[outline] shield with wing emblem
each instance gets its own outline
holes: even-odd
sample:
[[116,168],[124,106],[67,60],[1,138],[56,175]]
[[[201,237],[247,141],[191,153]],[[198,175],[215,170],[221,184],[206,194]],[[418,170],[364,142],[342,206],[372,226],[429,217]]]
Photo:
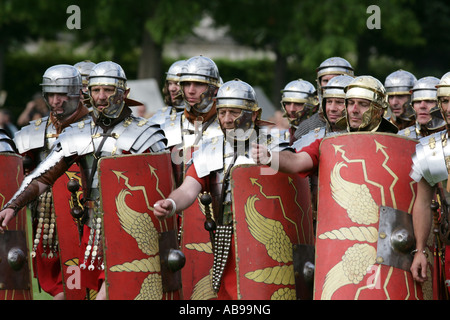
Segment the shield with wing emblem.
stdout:
[[[27,215],[26,208],[23,208],[13,220],[8,225],[7,229],[0,236],[0,300],[30,300],[33,298],[31,285],[30,262],[27,243]],[[1,174],[0,202],[2,208],[11,197],[19,187],[24,177],[22,159],[19,155],[6,153],[0,153]]]
[[182,257],[178,254],[177,227],[176,216],[160,222],[153,214],[153,204],[158,200],[167,197],[173,188],[173,179],[170,154],[166,153],[155,154],[128,155],[102,158],[99,162],[99,178],[103,218],[103,254],[105,261],[105,274],[108,300],[159,300],[164,299],[171,300],[180,298],[181,278],[179,270]]
[[248,165],[240,165],[233,168],[231,172],[231,178],[235,252],[234,253],[236,269],[238,298],[245,300],[253,299],[258,300],[291,300],[300,299],[296,292],[296,277],[294,269],[294,248],[298,245],[313,245],[314,239],[311,200],[308,180],[295,174],[291,175],[274,171],[272,175],[267,175],[267,167]]
[[416,194],[416,184],[409,176],[411,165],[411,156],[415,150],[416,141],[398,135],[378,133],[352,133],[327,138],[322,141],[320,148],[319,177],[319,192],[317,226],[315,279],[315,299],[423,299],[423,292],[421,287],[413,281],[409,268],[412,260],[411,251],[415,248],[411,214]]

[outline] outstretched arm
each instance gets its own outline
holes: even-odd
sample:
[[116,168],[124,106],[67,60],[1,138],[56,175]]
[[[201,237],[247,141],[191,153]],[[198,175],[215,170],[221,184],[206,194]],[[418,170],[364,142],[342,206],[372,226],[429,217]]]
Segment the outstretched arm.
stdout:
[[312,159],[310,155],[306,152],[301,152],[297,153],[290,151],[273,152],[269,152],[266,146],[254,144],[252,150],[251,155],[254,161],[259,164],[268,165],[272,163],[278,163],[278,168],[281,172],[290,173],[298,173],[307,172],[313,169],[314,164]]
[[194,203],[202,189],[201,185],[198,181],[188,175],[180,186],[176,189],[170,193],[167,199],[159,200],[154,204],[154,212],[155,216],[159,219],[164,219],[171,216],[175,213],[184,210]]

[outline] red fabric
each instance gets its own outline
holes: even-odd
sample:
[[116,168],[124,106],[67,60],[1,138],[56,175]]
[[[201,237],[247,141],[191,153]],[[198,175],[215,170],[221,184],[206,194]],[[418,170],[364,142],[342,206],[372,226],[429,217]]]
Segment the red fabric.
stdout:
[[206,179],[210,176],[202,177],[204,178],[199,178],[195,169],[195,167],[193,163],[188,169],[186,173],[186,177],[189,176],[193,178],[198,181],[201,185],[202,187],[202,191],[209,191],[209,179]]
[[[41,288],[47,293],[53,296],[63,292],[63,287],[61,270],[60,259],[58,252],[54,253],[53,258],[48,258],[48,256],[42,257],[44,251],[42,242],[42,238],[36,250],[36,256],[33,260],[33,264],[35,272],[35,277],[37,276],[38,281]],[[48,248],[45,252],[46,256],[49,251]]]
[[[98,265],[96,260],[94,264],[94,270],[88,270],[88,268],[91,263],[91,255],[85,263],[86,265],[86,269],[81,269],[81,286],[94,290],[98,292],[102,284],[105,279],[105,274],[103,270],[99,270]],[[80,247],[79,260],[79,265],[83,264],[85,251],[88,244],[90,229],[87,225],[84,225],[83,235]]]
[[311,158],[313,162],[313,169],[309,171],[301,173],[299,173],[300,176],[304,178],[313,174],[316,174],[318,169],[319,163],[320,152],[319,148],[322,141],[322,139],[317,139],[311,144],[305,147],[298,151],[298,153],[302,152],[306,152]]

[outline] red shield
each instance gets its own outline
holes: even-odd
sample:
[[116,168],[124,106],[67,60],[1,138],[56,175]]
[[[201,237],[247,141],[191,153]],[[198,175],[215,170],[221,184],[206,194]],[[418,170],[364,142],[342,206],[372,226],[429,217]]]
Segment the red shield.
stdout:
[[177,247],[177,228],[176,217],[162,221],[155,218],[152,212],[154,203],[161,198],[166,198],[173,189],[173,180],[170,153],[161,153],[102,158],[99,163],[99,177],[103,217],[105,272],[108,298],[124,300],[139,299],[179,299],[179,272],[168,271],[166,249]]
[[[33,298],[32,294],[30,270],[29,257],[27,242],[27,217],[26,208],[23,208],[18,214],[16,218],[10,222],[4,233],[0,235],[0,300],[30,300]],[[23,174],[22,157],[15,154],[0,153],[1,176],[2,186],[0,190],[0,202],[2,208],[19,187],[23,179]]]
[[314,240],[310,190],[308,180],[294,174],[290,175],[273,171],[268,175],[268,167],[241,165],[233,168],[231,173],[234,222],[235,261],[236,265],[238,298],[247,300],[252,299],[264,300],[277,299],[296,299],[295,277],[294,273],[293,256],[294,247],[298,244],[312,245]]
[[215,299],[217,296],[213,289],[211,280],[213,260],[213,255],[211,241],[209,234],[204,228],[205,220],[205,208],[198,199],[193,205],[183,211],[182,220],[182,228],[181,247],[186,258],[186,264],[182,270],[183,288],[183,298],[191,300],[206,300]]
[[[412,239],[412,248],[391,256],[384,252],[385,246],[384,241],[391,239],[387,233],[394,232],[396,223],[403,226],[407,226],[407,221],[398,221],[410,218],[415,198],[415,184],[409,176],[412,161],[411,156],[415,150],[416,141],[393,134],[370,133],[346,134],[327,138],[322,141],[320,148],[319,181],[315,277],[315,299],[423,299],[421,287],[413,281],[407,262],[411,258],[410,251],[415,247]],[[391,220],[386,222],[385,214],[389,211],[393,212]]]
[[[67,300],[82,300],[86,298],[92,298],[92,296],[86,297],[86,288],[81,285],[81,272],[79,266],[79,256],[80,248],[79,244],[80,234],[79,236],[77,221],[71,215],[71,208],[75,205],[82,206],[79,202],[75,204],[71,194],[67,187],[68,182],[72,179],[76,180],[79,184],[80,188],[76,195],[77,201],[81,200],[82,194],[80,170],[77,164],[73,164],[55,183],[52,188],[56,219],[58,234],[59,247],[65,298]],[[96,294],[92,291],[92,295]]]
[[[218,296],[212,287],[211,280],[213,260],[213,255],[211,242],[209,234],[204,228],[205,220],[205,208],[198,199],[193,205],[183,211],[181,218],[181,247],[186,259],[186,264],[181,271],[183,284],[183,295],[184,299],[195,300],[207,300],[214,299]],[[183,168],[183,172],[186,173],[186,164],[191,158],[196,147],[183,148],[182,160]]]

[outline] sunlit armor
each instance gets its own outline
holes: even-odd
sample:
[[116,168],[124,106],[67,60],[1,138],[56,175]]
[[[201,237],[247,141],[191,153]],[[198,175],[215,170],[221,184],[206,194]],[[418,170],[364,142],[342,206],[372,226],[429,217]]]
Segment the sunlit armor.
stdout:
[[91,96],[93,108],[93,117],[70,125],[59,136],[53,148],[47,158],[30,174],[25,178],[20,188],[6,206],[16,209],[21,207],[35,194],[37,181],[52,185],[56,180],[72,163],[77,162],[80,168],[82,177],[84,216],[81,221],[90,228],[89,240],[84,257],[80,257],[80,268],[90,270],[101,269],[103,265],[101,252],[93,249],[93,243],[101,244],[101,229],[100,195],[98,187],[98,174],[97,167],[98,161],[101,157],[126,154],[132,154],[163,151],[167,145],[163,132],[157,124],[152,123],[145,119],[134,117],[131,113],[131,109],[127,106],[124,93],[126,89],[126,76],[121,67],[113,62],[98,63],[93,69],[89,77],[89,91],[93,86],[106,85],[115,86],[115,92],[108,100],[109,104],[103,111],[99,110]]

